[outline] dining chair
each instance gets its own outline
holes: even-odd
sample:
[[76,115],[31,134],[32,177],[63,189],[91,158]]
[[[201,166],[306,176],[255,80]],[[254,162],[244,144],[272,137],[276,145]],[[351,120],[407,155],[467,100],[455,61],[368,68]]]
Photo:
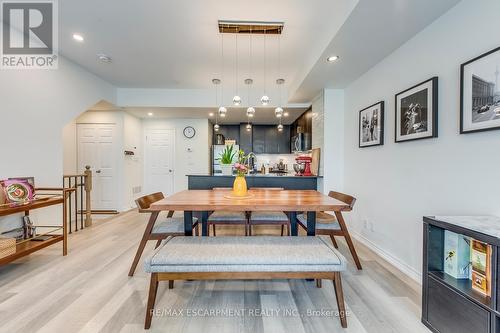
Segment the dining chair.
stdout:
[[[210,225],[213,229],[213,236],[216,236],[216,225],[243,225],[245,229],[245,236],[249,235],[248,234],[248,216],[246,212],[228,211],[216,211],[211,212],[207,220],[208,233],[210,233]],[[217,188],[213,188],[214,191],[230,191],[232,188],[215,187]]]
[[[287,226],[287,235],[290,235],[290,222],[288,216],[284,212],[276,211],[263,212],[251,212],[250,215],[248,224],[249,234],[251,237],[252,233],[252,225],[266,225],[281,226],[281,236],[284,236],[284,227]],[[284,188],[275,187],[271,187],[265,188],[254,187],[249,190],[262,190],[279,191],[283,191]]]
[[[358,270],[362,270],[362,267],[346,225],[341,212],[335,212],[335,216],[329,214],[324,212],[317,212],[316,223],[316,235],[329,235],[335,248],[338,248],[338,244],[336,243],[335,236],[340,236],[344,237]],[[345,203],[352,209],[355,203],[356,199],[349,195],[340,192],[330,191],[329,196]],[[307,215],[305,213],[297,216],[298,224],[307,231]]]
[[[149,210],[151,204],[165,198],[162,192],[157,192],[139,198],[135,200],[139,213],[151,213],[149,220],[138,248],[128,275],[133,276],[137,265],[141,257],[148,240],[155,240],[157,241],[155,249],[160,245],[161,241],[171,236],[185,236],[184,223],[184,217],[173,217],[175,211],[169,211],[166,217],[157,223],[159,212],[155,211],[153,212]],[[193,218],[193,228],[197,237],[199,234],[199,224],[197,218]],[[174,286],[169,284],[169,288]]]

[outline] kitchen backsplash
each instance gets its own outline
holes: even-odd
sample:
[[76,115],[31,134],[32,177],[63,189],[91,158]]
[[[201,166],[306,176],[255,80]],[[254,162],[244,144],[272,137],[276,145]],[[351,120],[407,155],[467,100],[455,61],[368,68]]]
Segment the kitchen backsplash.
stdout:
[[288,165],[288,171],[289,173],[293,173],[293,165],[295,162],[295,157],[297,157],[293,154],[256,154],[256,165],[259,171],[263,163],[266,164],[270,164],[268,165],[272,167],[277,164],[278,164],[280,160],[284,160],[283,161],[284,164]]

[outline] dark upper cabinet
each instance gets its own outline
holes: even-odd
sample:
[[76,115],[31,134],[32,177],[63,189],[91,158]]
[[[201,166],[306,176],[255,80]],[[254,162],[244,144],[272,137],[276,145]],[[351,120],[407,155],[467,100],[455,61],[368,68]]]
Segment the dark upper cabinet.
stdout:
[[225,139],[228,140],[236,140],[237,144],[241,143],[240,142],[240,126],[238,125],[220,125],[220,128],[218,132],[214,131],[213,140],[213,144],[216,144],[216,134],[220,134],[224,135]]
[[235,139],[242,150],[247,154],[250,152],[254,152],[256,154],[288,154],[291,152],[290,143],[291,126],[285,124],[283,131],[277,131],[277,125],[253,125],[251,131],[246,131],[246,124],[242,124],[238,125],[221,125],[219,132],[214,132],[214,141],[217,133],[223,134],[226,139]]
[[253,151],[253,131],[252,129],[248,131],[246,128],[246,124],[241,123],[243,124],[240,124],[240,142],[239,140],[240,149],[244,151],[247,154]]
[[261,154],[266,153],[266,130],[265,126],[260,125],[256,125],[254,126],[253,127],[253,152],[256,154]]

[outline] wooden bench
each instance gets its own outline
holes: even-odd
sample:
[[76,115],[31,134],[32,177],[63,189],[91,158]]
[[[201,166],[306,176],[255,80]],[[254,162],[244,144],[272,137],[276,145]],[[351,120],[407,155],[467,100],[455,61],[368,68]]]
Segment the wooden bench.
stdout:
[[151,277],[145,322],[145,329],[149,329],[151,325],[158,286],[159,281],[186,280],[235,280],[258,279],[328,279],[333,281],[341,324],[344,329],[347,325],[340,272],[346,270],[346,259],[329,244],[319,237],[293,237],[289,236],[281,237],[266,236],[258,237],[188,237],[180,236],[166,239],[145,261],[145,271],[151,273]]

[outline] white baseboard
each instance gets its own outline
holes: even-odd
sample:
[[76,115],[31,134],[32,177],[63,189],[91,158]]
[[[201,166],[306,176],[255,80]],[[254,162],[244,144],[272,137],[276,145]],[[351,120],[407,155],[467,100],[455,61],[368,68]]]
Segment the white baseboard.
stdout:
[[362,235],[354,231],[350,231],[351,236],[359,242],[371,250],[383,259],[393,266],[402,273],[421,285],[422,277],[421,273],[384,250]]

